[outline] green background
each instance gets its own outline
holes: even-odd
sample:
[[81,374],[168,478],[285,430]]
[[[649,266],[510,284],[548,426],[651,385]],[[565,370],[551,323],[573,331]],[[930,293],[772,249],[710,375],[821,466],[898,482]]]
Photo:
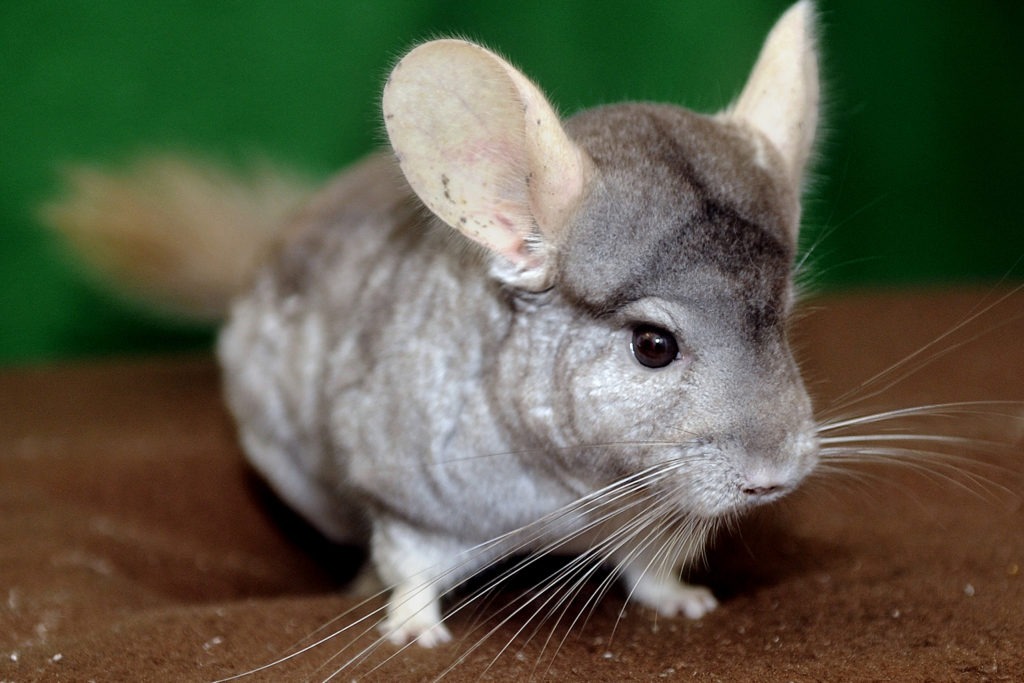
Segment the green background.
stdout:
[[[788,2],[724,0],[639,2],[478,0],[474,2],[260,0],[151,2],[3,0],[0,14],[0,364],[200,346],[209,342],[209,331],[170,323],[108,296],[70,263],[33,217],[34,208],[54,190],[57,165],[77,159],[116,162],[150,148],[198,151],[234,163],[265,156],[323,178],[382,142],[376,99],[390,64],[409,46],[424,38],[455,35],[476,38],[508,55],[543,87],[563,112],[622,99],[671,100],[705,112],[721,108],[735,95],[751,67],[764,35]],[[814,282],[822,288],[1022,279],[1024,251],[1022,161],[1024,3],[915,0],[824,0],[821,5],[827,102],[826,134],[806,211],[805,238],[813,248]]]

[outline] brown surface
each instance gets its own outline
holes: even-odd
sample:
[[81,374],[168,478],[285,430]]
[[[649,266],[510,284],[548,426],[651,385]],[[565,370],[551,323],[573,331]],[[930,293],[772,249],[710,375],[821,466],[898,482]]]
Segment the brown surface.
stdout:
[[[0,372],[0,681],[207,681],[265,663],[355,603],[336,590],[347,554],[335,553],[342,570],[329,569],[328,551],[276,512],[248,477],[217,395],[217,372],[208,359],[102,363]],[[935,482],[906,468],[871,469],[872,478],[824,478],[718,544],[705,577],[723,600],[722,607],[699,623],[661,620],[634,608],[615,624],[623,603],[614,590],[559,648],[560,630],[539,656],[549,628],[523,648],[512,647],[484,676],[489,680],[590,680],[1024,680],[1024,403],[1002,407],[1005,418],[958,416],[945,429],[1012,445],[984,458],[1002,468],[981,470],[987,479],[1013,490]],[[857,296],[818,301],[797,335],[807,374],[822,406],[959,322],[985,295],[977,293]],[[945,400],[1024,400],[1024,294],[1017,294],[934,349],[948,349],[977,333],[986,333],[858,408],[890,407]],[[433,652],[403,651],[370,679],[423,680],[444,668],[463,644]],[[351,639],[347,634],[308,655],[248,680],[321,680],[342,660],[317,668]],[[449,680],[475,679],[512,633],[511,625],[487,641]],[[456,634],[468,632],[469,617],[451,623]]]

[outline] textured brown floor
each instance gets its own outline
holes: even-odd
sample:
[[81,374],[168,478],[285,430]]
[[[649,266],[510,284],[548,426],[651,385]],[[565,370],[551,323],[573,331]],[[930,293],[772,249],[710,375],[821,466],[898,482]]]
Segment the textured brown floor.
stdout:
[[[216,368],[206,358],[98,363],[0,372],[0,681],[209,681],[271,661],[320,627],[356,604],[336,588],[352,561],[347,552],[324,547],[274,507],[248,477],[218,398]],[[898,467],[863,469],[859,477],[824,476],[788,501],[749,520],[718,544],[702,577],[722,597],[722,607],[699,623],[659,619],[640,609],[622,610],[621,595],[613,590],[567,638],[561,626],[546,625],[531,640],[519,639],[482,675],[485,680],[760,680],[1024,680],[1024,295],[1019,293],[922,355],[951,352],[892,388],[881,382],[859,389],[860,396],[885,387],[885,391],[849,412],[950,400],[1016,400],[998,409],[1003,417],[959,415],[927,429],[998,441],[1011,447],[990,452],[973,445],[961,454],[996,466],[970,469],[986,477],[980,485],[961,472],[952,482]],[[946,331],[987,295],[983,292],[851,296],[813,301],[796,334],[805,369],[824,415],[837,397]],[[321,680],[371,639],[354,642],[351,630],[318,649],[246,680]],[[397,654],[367,678],[374,680],[429,680],[469,648],[469,641],[431,652],[412,649]],[[514,618],[449,674],[449,680],[476,680],[525,619]],[[469,615],[451,620],[455,634],[467,634],[477,622]],[[327,627],[336,628],[371,610],[366,606]],[[499,594],[491,613],[518,593]],[[372,662],[395,653],[385,647]]]

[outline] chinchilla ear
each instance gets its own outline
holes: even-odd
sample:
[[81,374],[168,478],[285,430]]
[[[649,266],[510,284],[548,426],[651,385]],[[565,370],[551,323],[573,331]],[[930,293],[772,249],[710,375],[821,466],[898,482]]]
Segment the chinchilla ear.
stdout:
[[566,134],[556,113],[536,86],[503,59],[478,45],[458,40],[437,40],[417,46],[396,65],[383,91],[383,114],[390,141],[407,181],[423,203],[443,221],[495,254],[493,273],[513,286],[535,291],[550,287],[554,266],[554,255],[569,219],[582,198],[592,167],[588,157]]
[[756,130],[766,138],[780,155],[791,186],[798,191],[801,186],[805,168],[812,149],[818,122],[820,90],[814,8],[811,0],[803,0],[790,8],[777,22],[769,34],[747,83],[736,102],[722,114],[725,118],[735,120]]

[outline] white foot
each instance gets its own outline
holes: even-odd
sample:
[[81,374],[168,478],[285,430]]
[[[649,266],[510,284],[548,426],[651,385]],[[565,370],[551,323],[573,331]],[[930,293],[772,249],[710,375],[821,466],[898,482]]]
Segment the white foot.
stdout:
[[431,648],[450,642],[452,638],[450,631],[441,623],[420,623],[415,619],[406,620],[403,624],[394,625],[389,618],[381,627],[382,632],[391,643],[397,646],[403,646],[413,642],[422,647]]
[[430,648],[452,641],[452,636],[448,629],[443,625],[439,603],[433,591],[427,589],[421,584],[401,586],[392,591],[387,607],[387,617],[380,626],[381,634],[395,645],[402,646],[415,641],[419,646]]
[[629,594],[629,599],[654,609],[661,615],[666,617],[685,616],[691,619],[699,619],[716,608],[719,604],[709,589],[702,586],[692,586],[681,582],[673,576],[659,577],[644,574],[635,581]]

